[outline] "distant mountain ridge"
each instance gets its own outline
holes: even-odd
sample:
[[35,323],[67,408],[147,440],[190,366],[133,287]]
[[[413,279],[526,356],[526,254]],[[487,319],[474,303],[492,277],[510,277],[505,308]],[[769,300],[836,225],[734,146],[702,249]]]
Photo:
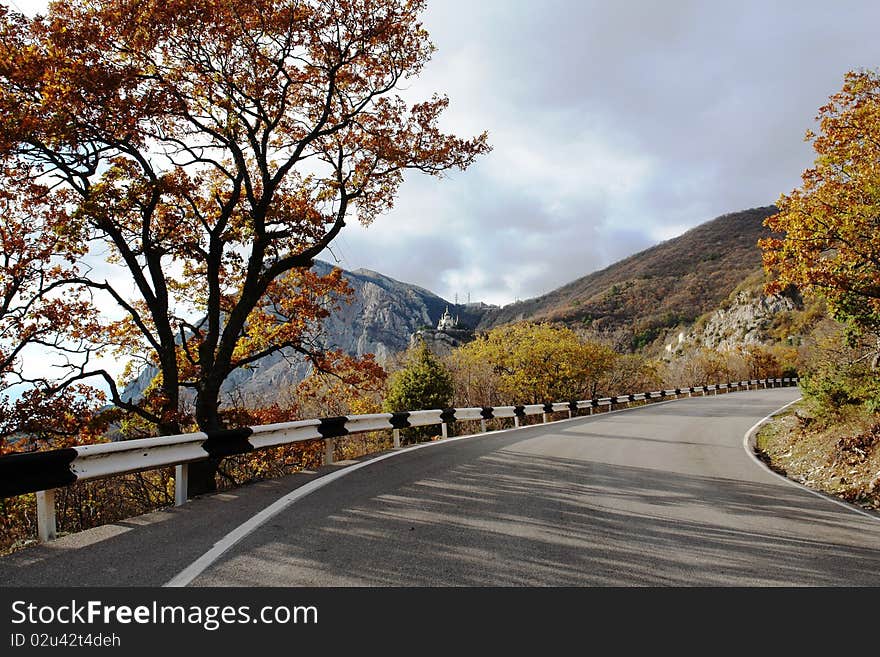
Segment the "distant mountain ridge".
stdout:
[[[673,238],[540,296],[502,307],[476,303],[456,305],[424,288],[364,269],[343,272],[354,293],[352,301],[325,320],[326,348],[342,350],[353,355],[375,354],[380,364],[409,346],[411,335],[422,329],[434,327],[447,307],[467,327],[482,331],[515,321],[550,321],[591,330],[612,340],[620,349],[640,349],[659,339],[673,327],[691,324],[697,317],[718,307],[745,278],[762,266],[757,240],[770,233],[763,225],[764,219],[777,211],[772,205],[721,216]],[[223,388],[224,396],[244,405],[277,400],[309,374],[310,368],[298,355],[280,352],[259,361],[252,368],[234,371]],[[123,397],[139,397],[155,372],[147,371],[126,387]],[[329,263],[316,261],[314,271],[324,275],[333,268]]]
[[[370,353],[375,354],[380,363],[409,346],[410,336],[421,329],[435,326],[446,309],[458,316],[464,325],[475,327],[484,313],[495,307],[480,303],[455,305],[424,288],[399,281],[371,270],[357,269],[343,274],[353,291],[352,303],[342,303],[339,312],[334,313],[324,321],[325,348],[340,349],[349,354],[360,356]],[[244,369],[234,370],[222,388],[223,399],[246,404],[270,402],[279,399],[310,373],[310,367],[299,355],[289,352],[277,352]],[[122,395],[124,399],[140,397],[156,371],[150,368],[126,386]],[[334,266],[322,261],[316,261],[312,271],[322,275],[329,273]]]
[[477,328],[482,330],[517,321],[552,321],[580,327],[588,327],[599,333],[614,334],[619,347],[641,348],[652,342],[666,329],[690,323],[725,300],[741,281],[761,266],[761,254],[757,244],[758,239],[771,234],[762,222],[778,210],[773,206],[763,206],[720,216],[671,239],[628,257],[601,270],[578,279],[544,295],[485,312]]

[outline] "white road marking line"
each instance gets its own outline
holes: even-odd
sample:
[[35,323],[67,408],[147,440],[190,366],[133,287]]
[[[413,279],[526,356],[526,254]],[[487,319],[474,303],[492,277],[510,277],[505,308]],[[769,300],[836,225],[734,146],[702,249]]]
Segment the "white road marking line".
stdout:
[[[398,451],[390,452],[319,478],[292,491],[253,516],[224,536],[208,551],[166,583],[162,587],[183,587],[188,585],[235,545],[289,506],[315,491],[352,472],[392,457],[419,449],[440,445],[444,445],[461,440],[500,435],[506,433],[549,426],[543,423],[491,432],[472,434],[420,444]],[[564,419],[549,423],[553,425],[602,417],[609,415],[642,408],[662,406],[679,400],[669,400],[664,402],[659,402],[586,416]]]

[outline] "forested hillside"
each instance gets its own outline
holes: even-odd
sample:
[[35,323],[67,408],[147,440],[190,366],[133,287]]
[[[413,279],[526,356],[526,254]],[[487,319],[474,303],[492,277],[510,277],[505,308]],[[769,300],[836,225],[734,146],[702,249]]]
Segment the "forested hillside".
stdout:
[[571,326],[585,326],[612,337],[618,346],[639,349],[654,341],[664,329],[691,323],[702,314],[716,307],[750,274],[761,267],[761,254],[756,241],[770,232],[763,225],[763,220],[775,212],[775,206],[766,206],[724,215],[698,226],[679,236],[622,260],[600,271],[585,276],[542,296],[509,305],[496,311],[487,312],[478,328],[484,329],[518,321],[559,321]]

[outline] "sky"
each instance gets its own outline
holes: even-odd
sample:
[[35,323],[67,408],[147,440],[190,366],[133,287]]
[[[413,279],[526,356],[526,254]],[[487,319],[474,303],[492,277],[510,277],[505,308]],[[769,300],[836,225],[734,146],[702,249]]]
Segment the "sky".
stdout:
[[[452,100],[441,126],[464,137],[487,130],[493,151],[464,172],[455,171],[442,180],[420,174],[407,175],[394,209],[366,229],[351,221],[323,259],[348,269],[367,268],[426,288],[446,298],[501,304],[536,296],[725,213],[770,204],[799,185],[801,172],[813,162],[813,151],[803,136],[828,96],[840,89],[846,70],[880,67],[877,33],[880,5],[877,1],[739,1],[431,0],[422,20],[438,50],[420,77],[405,84],[407,98],[425,98],[438,91]],[[46,6],[38,0],[3,0],[31,15]]]

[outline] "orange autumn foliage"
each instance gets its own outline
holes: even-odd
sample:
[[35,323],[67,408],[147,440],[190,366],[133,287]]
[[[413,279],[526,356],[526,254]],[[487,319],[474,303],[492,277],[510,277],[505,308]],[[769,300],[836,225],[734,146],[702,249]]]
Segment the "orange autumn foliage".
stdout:
[[[485,133],[468,139],[442,133],[437,124],[449,100],[439,95],[411,105],[394,93],[401,83],[418,75],[434,49],[418,17],[426,4],[421,0],[76,0],[51,4],[47,16],[31,19],[0,6],[0,160],[5,170],[27,172],[29,202],[43,201],[42,222],[52,217],[77,254],[76,267],[61,277],[70,290],[87,291],[88,308],[65,307],[69,314],[100,311],[101,320],[79,336],[79,359],[52,388],[59,391],[75,382],[100,377],[116,406],[155,426],[160,433],[177,433],[188,419],[181,415],[181,389],[195,391],[195,421],[205,431],[224,426],[219,400],[221,386],[232,372],[280,350],[298,353],[320,369],[326,365],[320,323],[347,292],[339,271],[319,277],[308,269],[353,217],[366,225],[390,208],[407,169],[438,176],[453,168],[464,169],[489,149]],[[114,378],[87,356],[100,352],[159,369],[156,388],[147,404],[124,399]],[[82,266],[88,250],[106,255],[106,267]]]
[[775,277],[767,291],[776,293],[789,284],[825,298],[833,315],[859,329],[880,330],[880,155],[880,73],[873,71],[847,72],[842,89],[819,110],[819,134],[807,133],[816,153],[815,165],[803,173],[801,187],[782,197],[777,204],[779,212],[767,219],[767,225],[782,236],[762,240],[764,265]]

